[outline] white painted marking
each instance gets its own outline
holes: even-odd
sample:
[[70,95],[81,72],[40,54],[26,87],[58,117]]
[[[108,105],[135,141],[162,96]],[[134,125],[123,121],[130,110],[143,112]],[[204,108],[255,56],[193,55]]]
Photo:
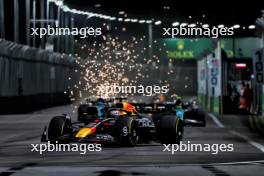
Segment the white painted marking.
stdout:
[[[264,163],[264,160],[253,160],[251,161],[245,161],[233,162],[213,163],[205,163],[199,164],[201,163],[196,163],[178,164],[171,163],[169,164],[159,164],[157,165],[153,164],[135,165],[131,164],[133,165],[119,164],[107,165],[107,167],[168,167],[185,166],[193,166],[216,165],[234,165],[251,164],[257,164]],[[106,166],[90,165],[85,166],[88,167],[104,167]]]
[[220,122],[216,116],[210,113],[207,115],[209,115],[219,128],[224,128],[224,125]]
[[209,163],[209,165],[234,165],[249,164],[257,164],[264,163],[264,160],[256,160],[254,161],[248,161],[234,162],[219,163]]
[[233,131],[231,130],[230,132],[235,135],[242,138],[248,142],[250,144],[261,151],[262,152],[264,152],[264,146],[261,144],[252,140],[248,137],[239,133],[235,131]]

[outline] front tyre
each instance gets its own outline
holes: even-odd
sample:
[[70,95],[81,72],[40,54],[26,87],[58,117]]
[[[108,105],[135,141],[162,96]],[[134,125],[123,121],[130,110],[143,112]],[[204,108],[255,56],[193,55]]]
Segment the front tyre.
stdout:
[[68,142],[69,138],[64,138],[62,137],[66,135],[70,136],[71,132],[71,124],[70,120],[69,120],[64,116],[57,116],[52,118],[49,124],[48,133],[48,139],[51,143],[55,143],[57,140],[60,143]]
[[201,123],[202,124],[199,126],[204,127],[206,126],[206,122],[205,117],[206,116],[204,111],[203,111],[199,109],[197,109],[197,112],[198,118]]

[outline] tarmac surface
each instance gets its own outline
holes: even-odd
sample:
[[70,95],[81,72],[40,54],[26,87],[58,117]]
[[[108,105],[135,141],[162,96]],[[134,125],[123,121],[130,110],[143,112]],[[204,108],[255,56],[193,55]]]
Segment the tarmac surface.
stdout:
[[46,152],[41,155],[37,152],[32,152],[31,144],[35,144],[40,143],[41,133],[52,117],[63,113],[67,113],[71,115],[73,119],[76,119],[76,112],[73,112],[74,105],[66,105],[33,112],[28,114],[10,115],[0,115],[0,132],[2,137],[0,139],[0,176],[35,175],[56,175],[61,174],[65,176],[70,175],[89,175],[108,176],[131,175],[211,175],[219,175],[223,176],[236,175],[263,175],[264,171],[264,141],[259,135],[252,132],[246,127],[229,119],[235,119],[231,117],[227,120],[228,124],[224,124],[211,114],[207,114],[207,127],[186,127],[184,133],[184,144],[188,142],[198,144],[233,144],[235,151],[227,152],[220,152],[216,155],[211,152],[199,151],[174,152],[173,156],[170,152],[164,151],[164,146],[158,143],[145,144],[134,147],[103,147],[101,152],[89,152],[85,155],[81,155],[77,152]]

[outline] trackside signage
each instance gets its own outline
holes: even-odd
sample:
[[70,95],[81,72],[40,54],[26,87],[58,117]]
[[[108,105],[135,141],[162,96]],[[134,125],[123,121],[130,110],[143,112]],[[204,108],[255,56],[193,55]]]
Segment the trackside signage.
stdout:
[[[159,55],[160,55],[160,58],[167,59],[196,59],[201,57],[203,52],[206,50],[212,51],[213,52],[212,44],[212,40],[210,38],[190,39],[175,38],[173,39],[169,38],[171,39],[160,39],[156,47],[156,51],[160,51],[154,54]],[[224,39],[220,39],[221,48],[226,52],[227,58],[251,58],[254,52],[257,48],[259,41],[259,39],[255,38],[236,38],[234,39],[230,38],[226,38]],[[247,44],[250,43],[250,45]]]

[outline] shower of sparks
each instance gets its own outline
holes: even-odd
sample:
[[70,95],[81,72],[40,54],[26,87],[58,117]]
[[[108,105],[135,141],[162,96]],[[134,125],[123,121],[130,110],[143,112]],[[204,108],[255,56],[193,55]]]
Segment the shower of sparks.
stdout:
[[[145,35],[138,38],[132,36],[130,40],[122,40],[117,37],[112,37],[108,35],[104,35],[100,41],[98,40],[88,44],[81,41],[75,40],[75,42],[79,49],[79,54],[75,53],[76,63],[80,66],[80,70],[75,70],[75,72],[80,74],[80,79],[76,84],[69,87],[70,97],[82,99],[89,97],[96,97],[107,98],[119,96],[111,92],[106,93],[101,91],[104,87],[113,85],[122,86],[131,85],[135,86],[151,82],[148,80],[156,80],[156,84],[171,86],[166,80],[162,80],[158,71],[161,67],[160,58],[154,54],[151,59],[147,57],[149,48],[153,48],[157,41],[155,40],[152,46],[144,47],[148,40]],[[173,76],[174,72],[173,68],[169,68],[167,72],[167,76]],[[157,50],[165,52],[164,48],[157,48]],[[79,56],[84,52],[86,56]],[[67,79],[71,80],[72,76]],[[123,96],[130,96],[128,95],[120,95]],[[130,94],[132,97],[134,94]]]

